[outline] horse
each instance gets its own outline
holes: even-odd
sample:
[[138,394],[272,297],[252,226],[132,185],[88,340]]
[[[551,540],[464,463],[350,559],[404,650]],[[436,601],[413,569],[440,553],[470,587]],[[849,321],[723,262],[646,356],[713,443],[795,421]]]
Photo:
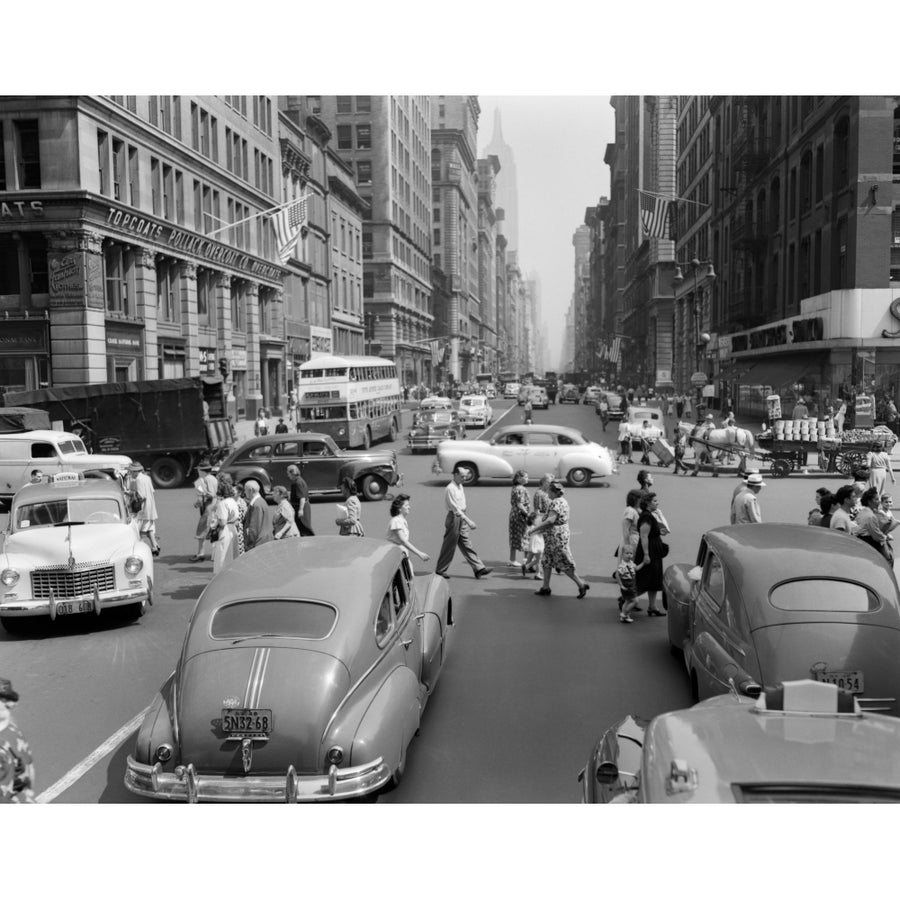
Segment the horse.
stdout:
[[695,439],[708,446],[710,450],[717,450],[721,453],[731,454],[737,452],[744,454],[751,454],[756,448],[756,442],[754,434],[747,429],[737,426],[717,427],[710,423],[700,423],[694,426],[682,423],[682,429],[692,442]]

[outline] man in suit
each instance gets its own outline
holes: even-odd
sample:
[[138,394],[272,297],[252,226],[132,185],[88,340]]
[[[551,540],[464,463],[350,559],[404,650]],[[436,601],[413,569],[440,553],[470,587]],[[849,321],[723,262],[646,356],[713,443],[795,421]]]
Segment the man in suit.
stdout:
[[295,465],[290,465],[287,470],[287,474],[291,483],[289,501],[295,512],[295,519],[301,536],[313,536],[314,532],[311,525],[311,511],[308,486],[302,477],[299,468]]
[[273,529],[272,514],[267,503],[260,493],[260,484],[254,480],[249,480],[243,485],[248,506],[244,519],[245,539],[245,546],[248,551],[266,542],[273,540]]

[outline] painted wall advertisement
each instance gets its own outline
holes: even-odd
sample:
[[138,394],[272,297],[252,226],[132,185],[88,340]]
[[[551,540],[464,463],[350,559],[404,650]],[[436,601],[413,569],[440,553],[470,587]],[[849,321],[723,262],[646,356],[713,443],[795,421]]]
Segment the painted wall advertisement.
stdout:
[[331,329],[310,325],[310,358],[333,355],[333,338]]

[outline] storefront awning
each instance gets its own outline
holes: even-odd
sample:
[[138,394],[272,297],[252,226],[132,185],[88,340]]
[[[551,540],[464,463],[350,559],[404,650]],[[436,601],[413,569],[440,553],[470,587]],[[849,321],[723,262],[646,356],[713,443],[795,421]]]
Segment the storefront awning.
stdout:
[[751,367],[746,368],[737,380],[743,385],[766,385],[777,391],[783,389],[803,380],[804,376],[819,372],[828,360],[828,352],[818,352],[816,353],[794,354],[759,361]]

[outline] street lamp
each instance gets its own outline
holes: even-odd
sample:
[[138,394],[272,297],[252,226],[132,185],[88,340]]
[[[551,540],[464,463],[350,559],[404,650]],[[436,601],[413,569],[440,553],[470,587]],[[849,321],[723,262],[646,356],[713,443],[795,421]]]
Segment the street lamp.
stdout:
[[695,370],[690,379],[692,385],[698,389],[698,401],[701,396],[700,388],[707,383],[708,378],[704,361],[705,349],[710,340],[710,334],[701,331],[701,326],[704,310],[704,296],[701,292],[699,284],[701,267],[707,267],[703,277],[706,284],[710,285],[715,282],[717,276],[711,259],[701,260],[695,257],[686,263],[676,262],[676,266],[672,281],[674,287],[678,288],[685,280],[681,267],[691,266],[693,278],[693,305],[692,310],[695,345]]

